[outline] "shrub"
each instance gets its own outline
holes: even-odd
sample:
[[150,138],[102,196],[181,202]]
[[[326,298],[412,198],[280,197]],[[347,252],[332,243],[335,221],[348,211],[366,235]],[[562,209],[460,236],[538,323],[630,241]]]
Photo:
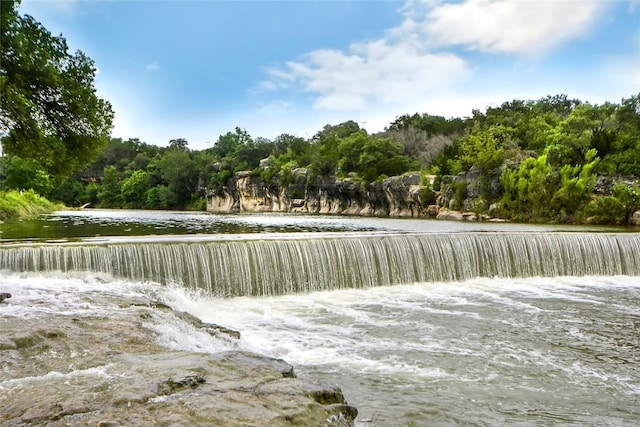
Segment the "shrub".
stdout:
[[422,205],[423,206],[427,206],[432,205],[436,203],[436,194],[427,183],[426,185],[421,186],[420,191],[420,201]]
[[0,220],[15,218],[28,218],[62,209],[64,206],[53,203],[37,194],[32,190],[18,192],[13,190],[6,192],[0,192]]
[[595,199],[586,206],[584,212],[587,217],[593,217],[597,223],[602,224],[618,225],[626,223],[626,216],[625,207],[622,202],[613,196],[603,196]]

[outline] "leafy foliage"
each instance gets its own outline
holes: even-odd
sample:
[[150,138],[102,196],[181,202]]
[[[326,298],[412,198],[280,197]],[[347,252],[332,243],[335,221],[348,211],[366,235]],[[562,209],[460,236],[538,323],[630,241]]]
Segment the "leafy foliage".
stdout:
[[548,202],[553,192],[552,184],[553,179],[551,166],[547,162],[547,155],[542,155],[537,158],[527,158],[516,170],[504,169],[501,178],[504,191],[502,200],[504,209],[517,219],[524,220],[535,218],[547,218],[549,214]]
[[637,181],[631,186],[620,183],[614,186],[614,195],[621,203],[624,209],[625,217],[624,223],[628,223],[634,212],[640,210],[640,183]]
[[368,135],[363,130],[351,134],[347,137],[340,140],[337,147],[339,171],[343,174],[355,173],[363,182],[372,182],[382,175],[392,176],[401,174],[417,167],[416,163],[410,158],[404,155],[401,144],[394,142],[389,138],[374,138]]
[[585,209],[585,215],[593,218],[593,221],[600,224],[621,225],[626,223],[625,209],[623,203],[617,198],[613,196],[603,196],[595,199],[588,204]]
[[0,220],[4,220],[14,218],[24,218],[33,217],[45,213],[49,213],[62,207],[62,206],[53,203],[37,194],[33,190],[21,191],[10,190],[12,191],[0,192]]
[[54,36],[30,15],[19,16],[17,12],[18,1],[8,0],[2,2],[0,13],[0,130],[1,142],[5,152],[38,163],[39,167],[58,182],[88,164],[108,140],[113,118],[113,113],[110,104],[96,95],[94,84],[96,68],[93,61],[81,51],[71,54],[64,38]]
[[51,191],[53,186],[48,174],[42,170],[37,162],[31,159],[25,159],[15,156],[8,159],[5,174],[5,183],[9,188],[18,189],[28,189],[33,190],[39,194],[47,194]]

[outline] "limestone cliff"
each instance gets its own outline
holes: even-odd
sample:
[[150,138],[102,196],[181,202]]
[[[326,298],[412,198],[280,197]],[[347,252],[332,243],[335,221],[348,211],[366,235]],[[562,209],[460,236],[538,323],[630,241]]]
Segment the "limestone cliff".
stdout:
[[[502,190],[499,172],[489,177],[483,177],[478,169],[472,167],[469,171],[453,176],[442,176],[438,192],[431,191],[434,176],[428,176],[430,186],[423,185],[421,174],[417,172],[388,178],[365,185],[352,178],[338,179],[334,176],[312,176],[306,168],[292,170],[292,178],[288,184],[282,185],[276,181],[264,182],[259,175],[248,172],[237,172],[220,191],[207,191],[207,211],[219,213],[255,212],[285,212],[371,216],[412,217],[427,217],[452,220],[499,220],[504,212],[500,202],[488,203],[481,195],[480,189],[483,184],[490,200],[499,200]],[[605,177],[600,177],[596,186],[596,194],[611,194],[614,181]],[[640,225],[640,210],[630,218],[630,225]],[[637,181],[619,179],[615,181],[630,184]]]
[[260,177],[247,172],[239,172],[230,180],[225,188],[219,191],[212,191],[207,194],[207,211],[222,213],[243,212],[292,212],[373,216],[418,217],[428,216],[428,199],[421,197],[421,175],[417,173],[389,178],[364,186],[358,181],[350,178],[338,179],[334,176],[322,176],[311,178],[307,169],[300,168],[293,171],[293,181],[285,187],[273,182],[265,183]]

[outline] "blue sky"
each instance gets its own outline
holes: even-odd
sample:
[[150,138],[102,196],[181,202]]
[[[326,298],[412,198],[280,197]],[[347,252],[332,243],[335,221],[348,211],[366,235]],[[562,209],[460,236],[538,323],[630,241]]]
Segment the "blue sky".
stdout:
[[54,34],[63,34],[72,50],[82,49],[98,66],[96,86],[101,96],[112,102],[116,116],[112,135],[126,139],[136,137],[150,144],[165,146],[173,138],[186,138],[192,149],[210,148],[219,136],[237,127],[245,128],[252,136],[272,138],[284,132],[309,138],[324,126],[354,119],[370,132],[380,131],[398,116],[415,112],[454,117],[470,116],[472,109],[481,109],[513,99],[535,99],[560,93],[594,103],[615,102],[640,92],[640,0],[517,0],[297,1],[23,0],[20,13],[32,15]]

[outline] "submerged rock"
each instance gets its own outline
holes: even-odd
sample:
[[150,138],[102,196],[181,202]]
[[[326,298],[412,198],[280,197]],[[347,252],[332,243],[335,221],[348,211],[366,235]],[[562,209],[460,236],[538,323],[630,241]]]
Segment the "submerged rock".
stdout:
[[56,426],[79,425],[108,426],[141,425],[190,426],[352,426],[358,410],[347,405],[339,388],[308,383],[295,377],[292,366],[282,360],[234,349],[229,342],[203,332],[221,350],[216,352],[177,350],[161,345],[157,329],[149,329],[149,323],[170,320],[180,326],[205,329],[213,327],[186,313],[174,312],[165,307],[109,301],[107,295],[101,301],[93,294],[91,303],[114,308],[109,314],[71,315],[44,310],[32,317],[3,316],[0,320],[0,416],[1,426]]

